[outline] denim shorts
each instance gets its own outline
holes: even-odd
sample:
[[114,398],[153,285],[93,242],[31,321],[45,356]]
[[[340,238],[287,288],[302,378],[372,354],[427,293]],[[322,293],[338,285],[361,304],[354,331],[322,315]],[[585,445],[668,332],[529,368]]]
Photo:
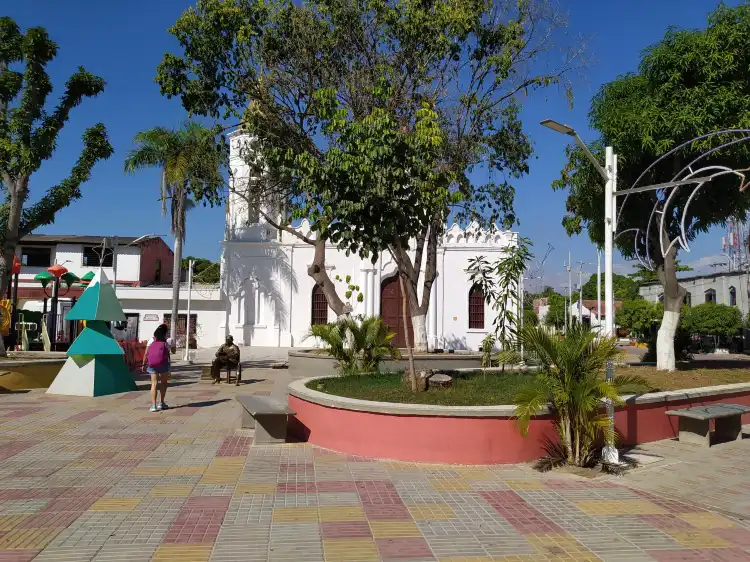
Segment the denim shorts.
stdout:
[[151,367],[147,367],[147,371],[148,373],[153,375],[158,374],[168,374],[170,370],[170,366],[169,364],[165,366],[155,369]]

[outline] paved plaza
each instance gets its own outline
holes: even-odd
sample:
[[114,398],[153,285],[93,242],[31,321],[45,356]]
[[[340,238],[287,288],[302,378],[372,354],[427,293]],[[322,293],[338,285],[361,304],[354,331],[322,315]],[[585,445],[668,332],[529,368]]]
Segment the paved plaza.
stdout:
[[561,472],[543,475],[526,466],[451,466],[382,461],[344,455],[303,444],[253,447],[253,431],[239,429],[239,407],[233,399],[235,393],[282,396],[290,376],[285,370],[247,369],[242,387],[199,383],[196,368],[182,367],[168,396],[169,411],[151,414],[146,390],[95,399],[57,397],[34,391],[0,395],[0,562],[273,561],[448,561],[452,562],[523,561],[750,561],[750,440],[702,450],[668,441],[644,447],[656,460],[622,478],[587,478]]

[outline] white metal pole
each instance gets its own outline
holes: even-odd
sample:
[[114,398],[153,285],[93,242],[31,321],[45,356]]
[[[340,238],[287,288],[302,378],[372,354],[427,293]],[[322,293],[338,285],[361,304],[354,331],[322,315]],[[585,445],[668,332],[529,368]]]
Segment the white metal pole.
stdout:
[[112,262],[113,270],[113,287],[116,296],[117,290],[117,265],[118,247],[119,237],[112,237],[113,245],[113,264]]
[[579,324],[582,324],[583,315],[582,312],[583,307],[582,280],[582,263],[579,269]]
[[568,304],[567,295],[564,295],[564,333],[567,334],[568,330],[567,328],[568,324]]
[[[607,175],[605,186],[604,248],[605,258],[605,336],[614,337],[613,265],[613,255],[614,199],[616,175],[615,158],[612,146],[607,146],[605,150],[605,168]],[[619,456],[617,448],[613,442],[605,444],[603,451],[603,462],[610,464],[619,464]],[[610,431],[614,433],[614,406],[611,400],[607,400],[606,407],[609,420]],[[608,361],[606,367],[606,379],[610,381],[613,379],[613,361]]]
[[[521,332],[524,326],[524,277],[522,272],[520,279],[520,285],[519,289],[520,301],[520,313],[519,326]],[[524,349],[522,341],[521,341],[520,345],[521,361],[525,361],[523,357]]]
[[569,306],[571,309],[569,316],[570,326],[572,327],[573,322],[572,307],[572,268],[571,253],[569,250],[568,265],[567,263],[568,277],[568,292]]
[[601,315],[602,311],[601,306],[601,251],[599,250],[597,254],[597,320],[598,330],[601,334]]
[[189,345],[190,339],[190,326],[191,304],[192,283],[193,277],[193,267],[194,261],[189,259],[188,268],[188,288],[187,305],[186,328],[186,335],[184,359],[186,362],[190,362],[190,355],[189,357],[190,349]]

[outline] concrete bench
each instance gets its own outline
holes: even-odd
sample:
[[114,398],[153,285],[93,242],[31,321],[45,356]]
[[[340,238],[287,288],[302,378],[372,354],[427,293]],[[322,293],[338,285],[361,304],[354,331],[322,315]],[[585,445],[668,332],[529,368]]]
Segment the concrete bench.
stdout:
[[235,396],[242,408],[242,428],[255,428],[254,443],[262,444],[273,443],[282,443],[286,442],[288,416],[297,413],[285,405],[270,398],[259,396]]
[[667,411],[666,415],[679,417],[679,441],[697,444],[710,447],[712,441],[709,421],[714,420],[715,426],[713,434],[716,442],[734,441],[742,439],[742,423],[741,418],[743,414],[750,413],[750,407],[732,404],[718,404],[714,405],[695,407],[684,409]]

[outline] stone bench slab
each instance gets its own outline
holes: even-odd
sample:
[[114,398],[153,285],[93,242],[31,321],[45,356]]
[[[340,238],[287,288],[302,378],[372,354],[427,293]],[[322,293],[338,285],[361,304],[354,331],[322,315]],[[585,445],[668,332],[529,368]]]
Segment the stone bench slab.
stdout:
[[288,416],[297,413],[286,405],[267,397],[251,396],[235,396],[242,407],[242,417],[241,428],[255,429],[255,436],[253,442],[257,444],[282,443],[286,442]]
[[[741,415],[750,412],[750,407],[732,404],[715,404],[715,405],[695,407],[677,410],[670,410],[664,413],[670,416],[675,416],[679,418],[679,441],[710,447],[713,441],[720,442],[742,440],[742,426]],[[710,420],[715,420],[714,433],[710,429]]]
[[715,404],[717,405],[704,406],[675,410],[668,410],[665,415],[685,417],[700,420],[707,420],[723,418],[750,413],[750,407],[742,405],[728,404]]

